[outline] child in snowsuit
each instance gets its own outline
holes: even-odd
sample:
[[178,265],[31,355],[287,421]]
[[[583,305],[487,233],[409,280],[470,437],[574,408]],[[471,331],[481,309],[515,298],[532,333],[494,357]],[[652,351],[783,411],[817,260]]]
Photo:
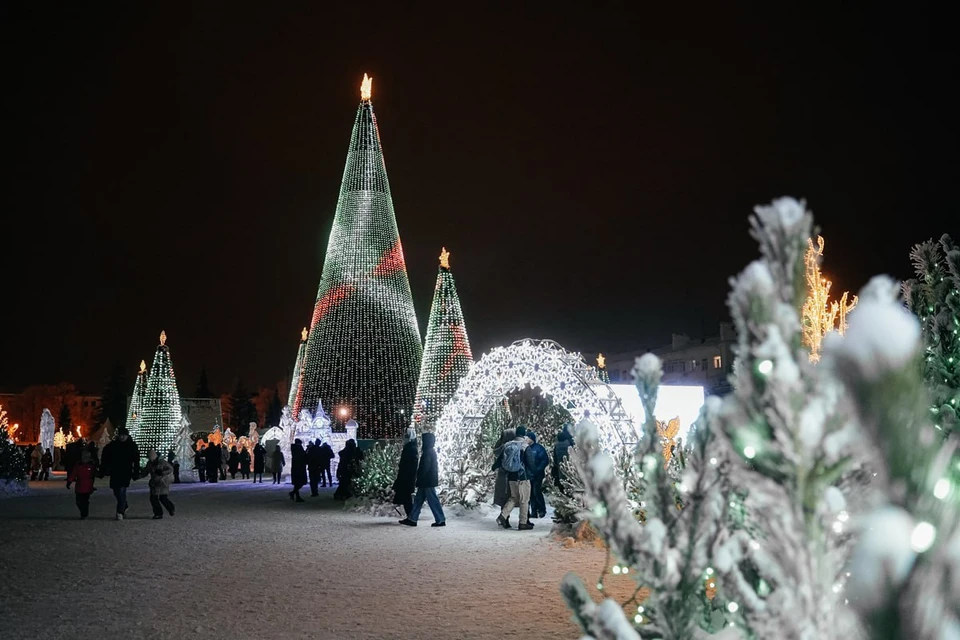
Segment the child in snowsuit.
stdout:
[[92,456],[89,451],[83,450],[80,462],[74,465],[68,478],[67,487],[69,490],[71,483],[75,483],[75,489],[76,503],[79,510],[81,519],[87,519],[89,512],[89,505],[90,497],[95,490],[94,486],[95,468],[92,460]]

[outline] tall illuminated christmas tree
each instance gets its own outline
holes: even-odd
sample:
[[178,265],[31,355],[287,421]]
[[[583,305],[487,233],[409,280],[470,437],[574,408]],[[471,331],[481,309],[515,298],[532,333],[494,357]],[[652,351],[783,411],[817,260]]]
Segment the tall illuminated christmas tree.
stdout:
[[443,248],[440,257],[440,264],[427,329],[426,338],[418,383],[412,424],[419,432],[432,430],[444,407],[455,392],[460,381],[468,372],[473,359],[465,327],[463,315],[456,288],[449,264],[449,253]]
[[320,401],[341,427],[351,417],[358,421],[360,438],[399,438],[408,423],[413,404],[422,351],[420,336],[382,152],[377,122],[371,102],[371,80],[365,74],[345,166],[336,212],[329,240],[302,367],[303,373],[293,408],[295,417],[304,409],[315,412]]
[[142,457],[146,457],[148,450],[154,448],[163,456],[175,444],[177,433],[181,426],[182,418],[180,399],[169,350],[166,344],[166,333],[161,331],[160,340],[147,381],[146,389],[140,409],[138,434],[134,438],[139,448]]
[[143,403],[143,399],[146,393],[148,376],[145,361],[141,360],[139,371],[138,371],[129,407],[127,413],[126,426],[134,440],[136,441],[140,432],[140,426],[141,410]]
[[300,387],[302,376],[302,369],[303,361],[306,349],[308,334],[306,327],[304,327],[301,334],[301,339],[296,358],[295,363],[291,377],[290,388],[287,401],[287,406],[293,407]]

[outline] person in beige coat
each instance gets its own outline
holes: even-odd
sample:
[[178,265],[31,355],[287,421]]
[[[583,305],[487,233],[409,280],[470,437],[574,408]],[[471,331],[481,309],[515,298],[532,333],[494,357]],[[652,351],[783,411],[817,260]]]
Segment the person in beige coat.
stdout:
[[173,480],[174,470],[172,465],[157,454],[156,449],[150,449],[148,453],[148,462],[145,468],[145,473],[149,479],[150,499],[154,514],[153,519],[163,519],[163,506],[171,516],[175,515],[175,507],[169,498],[170,486]]

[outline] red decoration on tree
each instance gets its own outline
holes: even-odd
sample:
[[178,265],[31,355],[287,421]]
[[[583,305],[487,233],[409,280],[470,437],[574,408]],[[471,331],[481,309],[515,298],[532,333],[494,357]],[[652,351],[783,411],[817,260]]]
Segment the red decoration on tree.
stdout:
[[373,272],[373,276],[378,277],[388,276],[398,272],[405,272],[405,262],[401,243],[399,237],[393,246],[382,259]]

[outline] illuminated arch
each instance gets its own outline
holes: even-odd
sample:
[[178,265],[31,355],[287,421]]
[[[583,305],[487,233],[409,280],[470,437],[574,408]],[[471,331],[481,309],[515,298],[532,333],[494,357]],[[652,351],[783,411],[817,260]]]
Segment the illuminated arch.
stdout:
[[633,422],[624,410],[618,397],[608,385],[599,379],[597,370],[585,362],[580,354],[569,352],[551,340],[524,339],[505,347],[494,348],[473,365],[446,406],[436,424],[437,451],[442,475],[448,461],[461,460],[466,457],[481,422],[488,412],[511,392],[527,385],[538,387],[556,403],[569,411],[575,424],[587,417],[598,426],[602,446],[610,451],[625,444],[636,444],[638,437]]

